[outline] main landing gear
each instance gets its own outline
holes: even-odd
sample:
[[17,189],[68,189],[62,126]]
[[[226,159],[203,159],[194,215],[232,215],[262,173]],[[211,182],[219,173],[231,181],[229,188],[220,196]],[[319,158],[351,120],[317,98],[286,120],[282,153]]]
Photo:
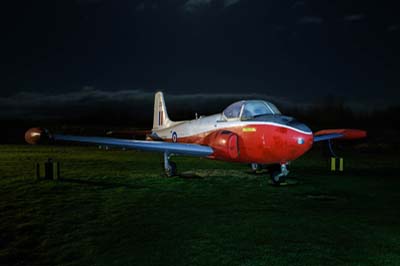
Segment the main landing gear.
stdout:
[[251,166],[251,170],[253,173],[257,173],[258,171],[262,170],[262,165],[261,165],[257,163],[251,163],[250,166]]
[[171,177],[176,176],[177,172],[176,169],[176,165],[175,163],[170,161],[170,154],[169,154],[166,152],[164,152],[164,170],[167,177]]

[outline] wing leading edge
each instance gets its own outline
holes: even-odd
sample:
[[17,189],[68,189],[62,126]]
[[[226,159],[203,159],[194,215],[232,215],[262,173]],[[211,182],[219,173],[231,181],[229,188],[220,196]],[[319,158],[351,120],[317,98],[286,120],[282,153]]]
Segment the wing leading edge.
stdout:
[[121,147],[130,149],[134,149],[147,151],[166,152],[172,154],[186,155],[197,156],[208,156],[212,154],[213,150],[211,147],[194,144],[174,143],[158,141],[151,141],[129,140],[112,138],[100,137],[91,137],[79,136],[67,135],[55,134],[52,136],[55,141],[66,141],[75,142],[96,144],[107,145],[117,147]]
[[331,134],[321,135],[315,136],[314,134],[314,142],[317,142],[327,140],[338,138],[344,137],[343,136],[343,134],[334,133],[336,134]]

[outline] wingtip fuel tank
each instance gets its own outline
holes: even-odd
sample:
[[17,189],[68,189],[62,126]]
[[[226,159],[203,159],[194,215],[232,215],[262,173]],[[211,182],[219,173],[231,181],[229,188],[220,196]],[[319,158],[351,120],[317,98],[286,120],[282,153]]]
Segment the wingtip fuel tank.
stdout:
[[35,128],[31,128],[25,132],[25,141],[29,144],[33,144],[31,145],[46,143],[50,142],[52,138],[52,134],[47,129],[38,127],[33,127]]

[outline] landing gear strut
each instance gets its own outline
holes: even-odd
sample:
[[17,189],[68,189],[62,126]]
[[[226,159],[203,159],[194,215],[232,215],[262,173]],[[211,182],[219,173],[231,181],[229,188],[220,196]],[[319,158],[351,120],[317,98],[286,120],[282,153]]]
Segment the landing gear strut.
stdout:
[[278,165],[280,164],[273,165],[269,168],[271,179],[273,185],[280,185],[282,181],[283,182],[285,177],[289,174],[289,170],[287,168],[287,163],[281,163],[283,164]]
[[171,177],[176,176],[176,165],[175,163],[170,161],[170,153],[169,155],[166,151],[164,154],[164,170],[167,177]]
[[260,165],[256,163],[252,163],[250,164],[252,172],[255,173],[260,170],[261,170],[261,165]]

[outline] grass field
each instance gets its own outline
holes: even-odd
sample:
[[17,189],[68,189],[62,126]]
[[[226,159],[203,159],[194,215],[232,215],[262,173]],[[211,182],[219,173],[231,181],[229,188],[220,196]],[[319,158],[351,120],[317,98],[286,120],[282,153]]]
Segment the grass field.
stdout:
[[[195,158],[179,157],[174,159],[180,172],[193,172],[203,178],[166,178],[162,176],[161,155],[134,151],[99,150],[95,147],[2,146],[0,148],[0,265],[228,265],[400,265],[400,198],[399,157],[365,154],[345,155],[345,172],[341,174],[330,173],[327,165],[318,152],[311,152],[291,165],[291,176],[299,180],[297,185],[282,187],[269,186],[265,175],[250,175],[247,166]],[[43,162],[49,157],[61,162],[63,181],[35,180],[35,162]]]

